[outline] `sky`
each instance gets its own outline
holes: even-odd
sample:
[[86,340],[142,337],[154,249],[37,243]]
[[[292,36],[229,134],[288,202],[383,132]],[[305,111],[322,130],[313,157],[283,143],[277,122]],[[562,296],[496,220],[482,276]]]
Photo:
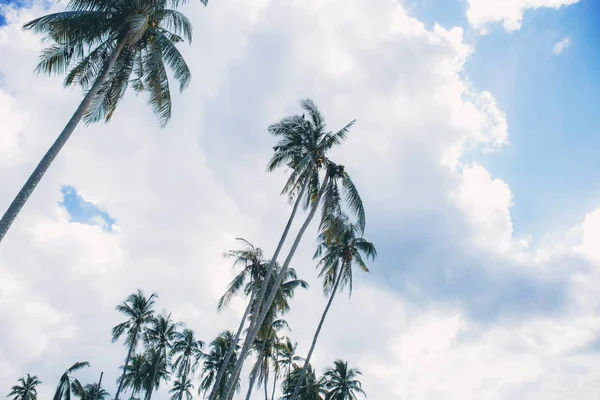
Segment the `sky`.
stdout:
[[[366,238],[376,244],[379,255],[367,274],[356,270],[351,299],[346,291],[335,299],[312,362],[319,374],[338,357],[360,369],[369,400],[499,399],[595,399],[600,388],[600,198],[598,148],[600,89],[600,4],[594,0],[288,0],[218,0],[205,7],[192,0],[182,8],[195,27],[193,44],[180,47],[194,75],[190,87],[174,97],[173,120],[162,131],[142,98],[128,93],[109,125],[79,126],[0,245],[0,398],[26,372],[41,378],[40,397],[50,397],[62,372],[76,361],[89,360],[92,366],[78,374],[82,381],[93,382],[103,370],[107,390],[114,394],[114,380],[126,354],[122,345],[110,342],[110,328],[122,320],[113,307],[138,288],[159,294],[158,309],[169,310],[207,343],[225,329],[235,329],[245,307],[241,298],[219,314],[215,304],[235,272],[221,253],[237,247],[235,237],[243,237],[271,254],[291,208],[279,193],[285,181],[284,171],[268,174],[264,170],[275,142],[265,128],[284,116],[300,113],[299,99],[310,97],[320,106],[332,131],[357,118],[346,143],[331,154],[334,161],[344,164],[361,192],[367,213]],[[82,96],[77,88],[64,89],[60,78],[33,74],[42,43],[37,35],[20,30],[23,23],[45,13],[63,10],[64,2],[0,2],[0,207],[6,207],[77,106]],[[292,265],[311,288],[296,294],[288,320],[301,355],[307,351],[325,302],[312,258],[318,228],[310,226]],[[160,389],[156,398],[166,398],[168,388]]]

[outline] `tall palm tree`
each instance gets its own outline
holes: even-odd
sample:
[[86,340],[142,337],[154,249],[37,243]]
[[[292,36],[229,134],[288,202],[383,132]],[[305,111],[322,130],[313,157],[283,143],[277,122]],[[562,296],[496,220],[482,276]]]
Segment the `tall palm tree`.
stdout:
[[334,218],[329,218],[325,230],[319,237],[320,242],[315,253],[315,258],[322,257],[317,266],[320,267],[319,277],[323,278],[323,290],[325,295],[329,295],[329,299],[321,317],[302,370],[299,375],[295,391],[290,400],[296,400],[300,390],[302,380],[307,370],[320,333],[334,298],[339,289],[347,285],[351,296],[352,286],[352,268],[354,264],[365,272],[369,271],[363,258],[374,260],[377,254],[374,245],[361,237],[362,227],[358,224],[349,222],[348,217],[342,214]]
[[[235,344],[239,341],[249,314],[253,306],[256,294],[255,289],[256,285],[253,286],[253,290],[245,290],[249,283],[256,282],[261,278],[261,271],[265,270],[267,261],[264,259],[264,255],[261,249],[256,247],[248,241],[242,238],[236,238],[245,244],[244,248],[237,250],[231,250],[223,254],[225,258],[229,258],[234,260],[233,267],[242,264],[243,268],[234,278],[229,285],[225,293],[219,300],[217,306],[218,311],[220,311],[229,304],[232,299],[242,291],[249,296],[248,304],[245,310],[234,338]],[[234,349],[232,345],[228,350],[221,368],[216,375],[215,381],[220,382],[224,375],[231,359]],[[214,384],[208,399],[216,399],[216,393],[220,386]]]
[[[191,23],[184,15],[173,9],[186,2],[186,0],[166,0],[156,1],[134,0],[69,0],[67,11],[43,16],[25,24],[24,29],[42,33],[52,45],[43,51],[36,71],[49,74],[67,74],[63,85],[79,84],[86,93],[76,111],[14,199],[0,221],[0,242],[39,182],[82,119],[88,124],[103,119],[108,123],[130,83],[135,92],[146,91],[149,95],[148,101],[159,120],[161,127],[165,126],[171,116],[171,96],[165,64],[169,66],[182,91],[189,84],[191,74],[185,61],[175,45],[185,40],[191,42],[192,32]],[[206,5],[208,0],[200,0]]]
[[325,380],[323,377],[317,379],[314,369],[309,365],[305,374],[304,375],[300,389],[297,395],[293,395],[298,379],[302,373],[302,368],[296,368],[287,376],[282,385],[283,393],[282,400],[289,400],[293,398],[297,398],[300,400],[323,400],[325,393],[326,395]]
[[112,328],[112,341],[115,342],[124,334],[126,335],[125,344],[128,349],[122,374],[117,389],[114,400],[118,400],[125,381],[124,379],[129,363],[142,336],[146,327],[154,319],[154,311],[153,309],[157,295],[153,293],[146,298],[143,292],[138,289],[136,293],[130,294],[124,302],[116,307],[116,310],[128,317],[126,321]]
[[176,371],[178,379],[174,384],[181,389],[177,393],[181,392],[188,383],[193,387],[191,381],[192,375],[196,370],[204,354],[202,350],[204,346],[204,342],[195,338],[194,333],[191,329],[184,329],[183,332],[177,332],[171,350],[171,355],[176,357],[173,363],[173,370]]
[[175,380],[173,388],[168,391],[171,393],[171,400],[192,400],[193,398],[191,391],[193,388],[193,384],[189,376],[182,376],[176,380]]
[[53,400],[70,400],[71,396],[71,381],[72,379],[70,375],[75,372],[85,367],[89,367],[89,362],[85,361],[83,362],[77,362],[65,371],[61,377],[53,398]]
[[177,336],[177,329],[180,324],[172,321],[170,315],[160,315],[152,320],[146,330],[144,340],[147,347],[153,351],[153,355],[152,359],[153,369],[150,381],[152,384],[147,388],[145,400],[150,400],[154,389],[158,387],[158,382],[156,379],[161,368],[165,368],[169,365],[170,353],[173,342]]
[[304,359],[296,354],[298,343],[293,343],[289,337],[284,337],[280,342],[278,348],[278,363],[281,368],[285,369],[286,376],[290,374],[293,368],[298,367],[298,362],[304,361]]
[[[320,170],[327,165],[326,153],[333,147],[342,143],[355,121],[351,122],[339,131],[335,133],[327,131],[325,120],[322,114],[313,102],[309,99],[301,101],[301,106],[308,115],[308,119],[304,114],[284,118],[278,122],[269,126],[269,132],[280,138],[280,142],[274,148],[274,154],[267,167],[270,172],[278,168],[284,166],[292,171],[282,193],[296,198],[293,210],[267,272],[266,282],[270,280],[275,264],[292,222],[299,204],[304,200],[305,207],[310,207],[310,212],[297,234],[276,280],[275,287],[279,286],[301,240],[304,233],[313,219],[329,178],[327,169],[321,186],[319,176]],[[251,323],[251,329],[245,339],[236,367],[236,376],[240,373],[247,354],[264,320],[276,293],[268,293],[265,285],[257,295],[256,304],[265,304],[264,312],[259,314]],[[230,384],[226,392],[232,393]]]
[[[215,392],[216,400],[223,400],[224,396],[225,384],[232,379],[233,369],[237,360],[237,353],[239,349],[239,345],[234,341],[235,335],[230,331],[223,331],[217,338],[213,340],[209,346],[210,350],[203,362],[202,380],[199,389],[199,394],[202,393],[206,394],[215,385],[220,385]],[[225,358],[229,348],[233,346],[234,348],[233,356],[230,359],[225,370],[224,378],[219,383],[216,379],[218,373],[225,362]],[[239,390],[239,378],[235,386],[235,391]]]
[[12,387],[11,390],[6,397],[11,397],[12,395],[12,400],[37,400],[37,391],[36,386],[41,383],[37,376],[31,376],[30,374],[26,374],[26,376],[18,379],[19,384]]
[[324,377],[326,382],[325,386],[328,391],[325,397],[325,400],[357,400],[357,394],[361,394],[366,397],[366,394],[362,388],[362,385],[358,378],[362,374],[358,369],[352,368],[348,368],[348,364],[346,361],[336,360],[333,368],[330,367],[325,370]]
[[83,386],[77,379],[73,379],[71,385],[71,389],[74,395],[81,400],[103,400],[110,395],[105,389],[100,386],[100,383],[85,384],[87,385]]

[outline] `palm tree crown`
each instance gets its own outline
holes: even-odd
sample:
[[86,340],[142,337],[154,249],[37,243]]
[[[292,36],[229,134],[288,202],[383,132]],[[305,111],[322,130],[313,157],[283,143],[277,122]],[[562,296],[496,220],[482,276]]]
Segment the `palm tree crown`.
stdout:
[[[308,365],[297,396],[297,400],[323,400],[323,396],[326,394],[325,385],[325,381],[323,377],[317,378],[314,370],[311,365]],[[291,399],[298,380],[302,372],[302,368],[295,368],[286,378],[283,383],[283,395],[282,400],[289,400]]]
[[358,378],[362,374],[358,369],[348,368],[348,363],[341,360],[335,360],[333,369],[330,367],[325,370],[324,377],[326,381],[325,386],[328,391],[325,400],[356,400],[358,394],[366,395]]
[[61,377],[53,398],[53,400],[70,400],[71,396],[71,379],[70,374],[83,368],[89,366],[89,362],[85,361],[86,362],[77,362],[65,371]]
[[31,376],[30,374],[26,374],[26,376],[18,379],[19,384],[12,387],[10,392],[8,393],[7,397],[12,397],[12,400],[37,400],[37,391],[36,386],[41,383],[37,376]]
[[[223,365],[228,349],[234,345],[235,335],[230,331],[224,331],[215,339],[210,344],[210,352],[206,355],[203,364],[202,380],[198,391],[205,393],[211,390],[216,378],[218,372]],[[236,343],[231,357],[225,371],[225,377],[219,382],[219,386],[216,392],[216,398],[222,400],[224,393],[226,383],[231,377],[237,358],[237,351],[240,345]],[[239,380],[234,387],[239,388]]]
[[45,39],[55,43],[42,52],[37,71],[52,74],[66,74],[65,87],[77,83],[87,91],[102,72],[110,55],[119,52],[113,69],[86,111],[84,118],[88,123],[102,119],[109,120],[130,83],[136,92],[146,91],[149,95],[149,102],[163,127],[171,117],[171,96],[165,64],[171,67],[182,91],[189,83],[191,74],[185,60],[174,45],[185,40],[191,41],[192,29],[190,22],[184,15],[168,7],[178,7],[185,0],[71,0],[67,5],[67,11],[47,15],[26,23],[23,27],[46,35]]

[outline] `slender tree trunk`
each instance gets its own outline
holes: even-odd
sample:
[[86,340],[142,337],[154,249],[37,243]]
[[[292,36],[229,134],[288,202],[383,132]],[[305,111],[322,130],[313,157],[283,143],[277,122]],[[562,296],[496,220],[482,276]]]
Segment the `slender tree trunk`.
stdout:
[[115,399],[113,400],[118,400],[121,391],[123,387],[127,368],[131,359],[135,346],[137,342],[137,339],[138,333],[136,329],[132,343],[128,351],[123,369],[117,390],[115,394]]
[[[308,179],[306,179],[298,196],[277,247],[269,265],[264,281],[268,283],[273,273],[274,267],[282,247],[288,234],[296,214],[303,195],[308,185]],[[216,388],[224,377],[225,370],[220,370],[215,381],[215,385],[209,397],[209,400],[215,400],[217,392],[214,388]],[[264,284],[261,288],[255,302],[260,305],[264,300],[268,285]],[[223,367],[227,366],[232,354],[228,351]],[[248,312],[252,304],[252,301],[250,301],[247,310]],[[252,329],[254,323],[252,320],[249,328]],[[244,323],[245,319],[241,322]]]
[[[149,387],[146,393],[145,400],[150,400],[154,389],[156,377],[160,364],[162,360],[164,349],[161,349],[156,363],[152,374],[152,379],[151,379]],[[166,358],[166,353],[165,356]]]
[[271,396],[271,400],[275,400],[275,394],[278,377],[278,374],[274,374],[273,385],[272,394]]
[[257,377],[260,366],[261,360],[264,352],[266,348],[266,341],[264,341],[262,345],[255,364],[251,372],[250,379],[249,388],[246,396],[246,400],[249,400]]
[[[327,172],[314,203],[308,216],[298,233],[279,273],[260,314],[254,323],[254,325],[246,336],[242,350],[236,364],[233,376],[239,376],[246,356],[252,343],[255,339],[259,329],[262,324],[271,305],[275,297],[291,261],[295,253],[304,233],[310,224],[319,206],[320,200],[329,180],[329,172]],[[235,381],[232,381],[227,384],[226,395],[230,394],[235,385]]]
[[120,54],[126,43],[124,40],[119,43],[106,64],[101,74],[96,80],[58,137],[46,153],[26,182],[14,199],[0,221],[0,244],[11,225],[46,172],[57,155],[68,140],[94,98],[98,93],[101,87],[108,78]]
[[314,337],[303,367],[297,379],[294,391],[292,395],[291,400],[296,400],[299,394],[300,389],[310,362],[310,360],[317,342],[318,338],[326,317],[330,308],[340,283],[342,275],[342,266],[340,265],[335,282],[334,286],[325,309],[323,313],[314,336]]
[[103,371],[101,371],[101,374],[98,382],[98,386],[96,394],[95,399],[92,400],[97,400],[101,389],[101,385],[103,377]]
[[[265,378],[263,383],[264,389],[265,400],[268,400],[268,386],[267,388],[268,382],[268,371],[265,370]],[[269,367],[265,365],[265,368],[267,368]]]

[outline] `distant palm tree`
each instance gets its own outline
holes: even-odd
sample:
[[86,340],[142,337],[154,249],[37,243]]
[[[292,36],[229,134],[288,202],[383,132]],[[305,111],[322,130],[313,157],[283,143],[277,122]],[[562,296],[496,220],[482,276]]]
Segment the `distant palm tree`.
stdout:
[[11,390],[6,397],[11,397],[12,395],[12,400],[37,400],[37,391],[36,386],[41,383],[37,376],[31,376],[30,374],[26,374],[26,376],[18,379],[19,384],[12,387]]
[[172,321],[170,315],[160,315],[152,320],[146,330],[144,339],[145,343],[150,350],[152,357],[149,357],[153,366],[150,382],[153,383],[147,388],[145,400],[150,400],[154,389],[158,387],[159,382],[157,379],[161,368],[166,368],[169,364],[170,352],[173,342],[177,336],[177,329],[180,324]]
[[[234,345],[234,341],[235,335],[230,331],[224,331],[215,339],[211,343],[209,347],[210,349],[203,362],[202,380],[199,389],[199,394],[202,393],[206,394],[216,383],[217,374],[225,362],[225,357],[230,347]],[[219,386],[215,392],[215,398],[218,400],[224,400],[224,395],[225,385],[232,377],[233,373],[233,369],[237,360],[237,353],[239,346],[236,342],[233,354],[225,370],[224,378],[219,382]],[[240,384],[238,378],[234,389],[238,392]]]
[[[63,85],[79,84],[86,93],[82,101],[65,127],[19,192],[0,221],[0,242],[39,182],[71,135],[82,118],[88,123],[104,120],[108,122],[130,83],[135,92],[147,91],[149,95],[149,101],[163,128],[171,117],[171,96],[165,64],[170,67],[181,91],[189,84],[191,74],[185,61],[175,45],[185,40],[191,42],[192,28],[190,21],[182,14],[166,7],[177,7],[187,0],[138,1],[110,0],[71,0],[67,5],[67,11],[43,16],[25,24],[23,28],[45,34],[45,39],[53,45],[42,51],[41,60],[37,67],[38,72],[50,74],[67,74]],[[205,4],[209,0],[200,0]]]
[[70,376],[72,373],[89,366],[89,362],[85,361],[86,362],[77,362],[65,371],[61,377],[53,398],[53,400],[70,400],[71,396],[71,383],[72,379]]
[[134,398],[149,386],[148,381],[149,381],[148,376],[150,376],[152,372],[152,366],[146,356],[146,354],[139,354],[131,357],[130,361],[127,365],[123,366],[124,373],[122,375],[118,380],[118,386],[124,390],[131,389],[131,398]]
[[[225,293],[219,300],[217,306],[217,310],[220,311],[236,296],[243,293],[249,296],[249,300],[233,340],[237,343],[241,337],[246,321],[254,303],[256,285],[252,286],[252,290],[244,290],[250,286],[247,285],[258,282],[266,269],[269,262],[265,260],[262,250],[243,238],[236,238],[244,243],[244,248],[236,250],[231,250],[223,254],[225,258],[229,258],[234,260],[233,267],[242,264],[243,268],[234,278],[229,285]],[[234,348],[230,346],[222,364],[223,367],[218,372],[215,378],[215,382],[221,382],[233,353]],[[216,391],[221,387],[214,384],[208,399],[216,400]]]
[[158,295],[152,293],[147,299],[142,291],[138,289],[136,293],[129,295],[125,301],[117,306],[116,309],[127,317],[126,321],[114,327],[112,331],[112,341],[115,342],[124,334],[126,334],[125,344],[128,349],[122,374],[117,389],[114,400],[118,400],[121,391],[126,381],[124,379],[129,363],[142,336],[146,327],[154,319],[154,312],[153,308]]
[[[277,378],[277,374],[278,365],[276,357],[278,341],[277,332],[283,328],[289,328],[286,321],[278,317],[290,311],[289,300],[294,297],[295,291],[298,288],[307,289],[308,285],[304,280],[298,279],[296,271],[290,267],[285,274],[284,280],[279,287],[268,312],[267,317],[261,328],[253,346],[257,354],[257,361],[253,369],[256,373],[251,373],[249,387],[247,397],[248,400],[251,394],[256,378],[259,378],[258,385],[265,384],[265,397],[267,397],[266,390],[266,384],[268,380],[271,367],[275,373],[274,376],[274,385]],[[249,283],[246,290],[251,290],[252,285],[260,286],[264,284],[265,273],[264,269],[260,274],[264,276],[259,280]],[[261,312],[261,308],[255,305],[252,311],[252,315]],[[275,276],[271,276],[271,280],[268,290],[273,290],[274,284]],[[276,264],[274,273],[278,273],[280,267]],[[229,397],[231,400],[232,394]]]
[[204,356],[202,349],[204,346],[204,342],[196,339],[192,330],[188,329],[184,329],[183,332],[177,332],[171,350],[171,355],[176,357],[173,363],[173,370],[176,372],[178,380],[174,383],[179,385],[181,391],[188,383],[192,386],[188,389],[193,389],[193,384],[191,383],[192,375],[196,370],[201,360]]
[[324,377],[326,381],[325,386],[328,391],[325,397],[325,400],[357,400],[357,393],[361,394],[366,397],[366,394],[362,388],[362,385],[358,378],[362,373],[357,369],[349,369],[347,362],[340,360],[335,360],[333,368],[327,368],[324,374]]
[[74,395],[81,400],[103,400],[110,395],[106,390],[101,387],[99,383],[86,384],[84,387],[77,379],[73,379],[71,385],[71,389]]
[[293,368],[298,367],[298,362],[304,361],[304,359],[296,354],[296,350],[298,345],[297,343],[293,343],[289,337],[285,337],[284,339],[280,341],[278,348],[278,362],[281,368],[285,369],[286,376],[290,374]]
[[298,379],[302,372],[302,368],[295,368],[286,378],[283,383],[283,395],[281,400],[289,400],[295,397],[299,400],[323,400],[326,393],[324,377],[316,378],[315,371],[309,364],[297,394],[293,394],[295,390]]
[[319,237],[320,242],[315,253],[315,258],[322,257],[318,264],[321,269],[319,275],[323,280],[323,290],[325,295],[330,296],[317,328],[302,370],[299,375],[296,388],[291,400],[296,400],[299,392],[302,379],[307,370],[321,330],[335,296],[340,287],[348,286],[350,294],[352,290],[352,268],[354,264],[365,272],[369,271],[362,256],[374,260],[377,253],[374,245],[358,235],[362,234],[362,227],[360,223],[352,224],[343,213],[335,217],[327,219],[324,232]]
[[168,391],[172,394],[171,400],[192,400],[193,398],[191,391],[193,388],[193,384],[191,380],[188,376],[184,376],[179,378],[175,380],[173,388]]
[[[342,143],[355,121],[351,122],[339,131],[335,133],[326,131],[326,126],[324,118],[314,103],[310,100],[302,100],[301,105],[310,116],[307,120],[304,115],[285,118],[268,128],[271,133],[281,138],[280,143],[274,147],[275,153],[268,167],[271,171],[283,165],[293,170],[283,192],[292,196],[296,195],[296,204],[277,249],[276,255],[285,239],[298,204],[306,193],[305,204],[311,210],[300,228],[276,279],[274,287],[278,287],[281,283],[288,267],[305,232],[315,215],[324,193],[328,187],[331,173],[336,172],[327,158],[325,153],[333,147]],[[251,328],[245,339],[235,370],[235,374],[239,375],[248,352],[257,335],[258,331],[266,318],[266,314],[276,294],[275,292],[267,293],[266,287],[258,294],[256,303],[266,305],[263,310],[251,324]],[[356,210],[360,204],[354,199],[347,197],[350,208]],[[278,257],[274,256],[266,278],[268,282]],[[319,172],[324,165],[327,169],[322,182],[319,186]],[[226,391],[231,396],[231,384]],[[346,191],[346,195],[351,195],[350,191]]]

